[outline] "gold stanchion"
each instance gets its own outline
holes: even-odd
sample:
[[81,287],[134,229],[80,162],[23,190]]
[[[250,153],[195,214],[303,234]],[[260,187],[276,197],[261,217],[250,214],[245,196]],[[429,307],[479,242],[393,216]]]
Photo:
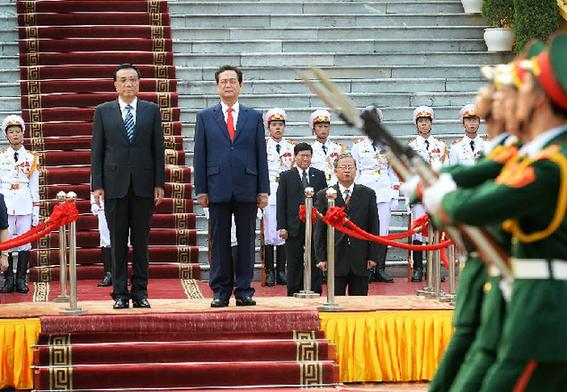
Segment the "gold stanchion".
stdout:
[[305,201],[305,210],[306,214],[305,221],[305,234],[304,257],[304,290],[294,294],[294,297],[299,298],[308,298],[319,297],[320,295],[311,290],[311,281],[312,249],[313,226],[312,221],[312,213],[314,189],[311,187],[306,187],[304,191],[306,196]]
[[[70,292],[69,307],[60,312],[64,314],[79,315],[84,314],[87,312],[77,305],[77,287],[76,264],[76,221],[74,221],[69,224],[69,270]],[[69,192],[67,195],[67,199],[75,203],[77,196],[75,192]]]
[[[62,225],[59,229],[59,258],[60,264],[59,271],[60,291],[60,295],[53,300],[55,302],[69,302],[69,296],[67,293],[67,271],[66,250],[67,246],[65,225]],[[66,200],[66,195],[64,191],[60,191],[57,195],[57,200],[61,206]]]
[[[327,302],[324,304],[319,306],[317,310],[324,311],[340,311],[341,307],[335,303],[335,240],[334,235],[335,231],[334,226],[328,225],[327,230]],[[327,189],[326,195],[328,200],[328,209],[335,207],[335,200],[337,196],[337,191],[331,187]]]

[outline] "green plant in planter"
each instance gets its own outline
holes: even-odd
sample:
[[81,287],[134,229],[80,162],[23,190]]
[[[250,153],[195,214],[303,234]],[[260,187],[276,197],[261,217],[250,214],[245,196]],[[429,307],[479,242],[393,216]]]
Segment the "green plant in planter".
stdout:
[[532,39],[546,40],[550,34],[557,30],[560,25],[560,16],[557,4],[557,0],[540,0],[536,1],[530,0],[514,0],[514,28],[516,36],[515,47],[515,51],[518,52],[523,48],[526,43]]
[[489,25],[493,27],[512,28],[514,20],[514,0],[484,0],[482,5],[481,12]]

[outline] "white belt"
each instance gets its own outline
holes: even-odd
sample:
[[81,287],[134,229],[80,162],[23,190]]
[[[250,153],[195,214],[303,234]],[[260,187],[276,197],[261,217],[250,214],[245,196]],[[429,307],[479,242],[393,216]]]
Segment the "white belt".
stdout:
[[542,259],[524,259],[512,258],[511,262],[513,273],[516,279],[542,279],[567,280],[567,261],[565,260],[554,259],[550,260]]
[[489,277],[497,277],[501,276],[501,272],[495,265],[491,264],[487,266],[487,273]]

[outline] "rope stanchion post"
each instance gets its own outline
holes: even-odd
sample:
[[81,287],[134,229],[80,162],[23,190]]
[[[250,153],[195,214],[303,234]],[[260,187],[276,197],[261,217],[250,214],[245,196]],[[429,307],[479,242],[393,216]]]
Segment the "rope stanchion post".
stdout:
[[297,298],[310,298],[319,297],[320,295],[311,290],[311,276],[312,254],[312,249],[313,227],[312,216],[313,204],[314,188],[310,187],[306,187],[304,191],[305,195],[305,234],[304,257],[304,289],[293,295]]
[[[334,226],[328,225],[327,230],[327,302],[317,308],[321,311],[338,311],[342,310],[340,306],[335,303],[335,237],[335,231]],[[335,206],[335,200],[337,196],[337,191],[331,187],[327,189],[326,195],[328,202],[328,208],[329,210]]]
[[[433,278],[433,290],[432,297],[439,298],[445,294],[441,290],[441,250],[437,250],[439,251],[432,252],[433,270],[432,268]],[[438,230],[434,230],[434,243],[440,243],[440,234]]]
[[[59,229],[59,258],[60,264],[59,269],[60,291],[60,295],[54,299],[54,302],[69,302],[69,296],[67,292],[67,260],[66,262],[67,249],[66,232],[64,224]],[[66,194],[63,190],[57,193],[57,200],[61,206],[66,200]]]
[[449,291],[443,295],[440,299],[440,301],[445,302],[453,303],[455,299],[456,289],[456,270],[455,266],[456,258],[456,248],[454,244],[452,244],[447,248],[448,268],[448,275]]
[[[87,311],[77,306],[77,293],[76,248],[76,221],[69,222],[69,228],[68,232],[69,236],[69,270],[70,292],[69,307],[64,309],[61,313],[65,314],[76,315],[85,314]],[[75,192],[67,192],[67,200],[75,203],[77,196]]]
[[[433,251],[427,251],[427,257],[426,278],[427,284],[425,288],[420,289],[416,292],[418,296],[431,296],[433,292],[433,267],[432,269],[433,261]],[[433,243],[433,231],[431,227],[429,227],[428,232],[428,243],[431,244]]]

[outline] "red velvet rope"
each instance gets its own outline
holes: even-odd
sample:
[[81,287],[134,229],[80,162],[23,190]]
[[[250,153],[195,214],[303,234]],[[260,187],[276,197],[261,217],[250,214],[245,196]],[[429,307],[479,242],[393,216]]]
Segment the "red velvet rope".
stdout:
[[79,214],[74,202],[66,201],[65,203],[55,206],[52,213],[46,222],[41,223],[27,232],[19,236],[4,242],[0,243],[0,250],[6,250],[26,244],[42,237],[64,225],[77,220]]
[[[416,219],[411,229],[406,232],[390,236],[380,236],[371,234],[356,226],[353,222],[348,219],[343,207],[334,207],[328,210],[325,215],[320,214],[314,206],[312,212],[313,212],[312,221],[315,222],[318,217],[325,223],[332,226],[337,230],[358,239],[376,242],[384,245],[396,247],[403,249],[417,251],[437,250],[444,249],[453,242],[448,240],[435,244],[421,245],[417,245],[402,243],[392,240],[395,239],[401,239],[420,231],[424,229],[428,222],[428,216],[424,215]],[[300,205],[299,210],[299,216],[301,221],[305,221],[305,205]],[[441,256],[443,261],[446,266],[448,265],[447,256],[442,253]]]

